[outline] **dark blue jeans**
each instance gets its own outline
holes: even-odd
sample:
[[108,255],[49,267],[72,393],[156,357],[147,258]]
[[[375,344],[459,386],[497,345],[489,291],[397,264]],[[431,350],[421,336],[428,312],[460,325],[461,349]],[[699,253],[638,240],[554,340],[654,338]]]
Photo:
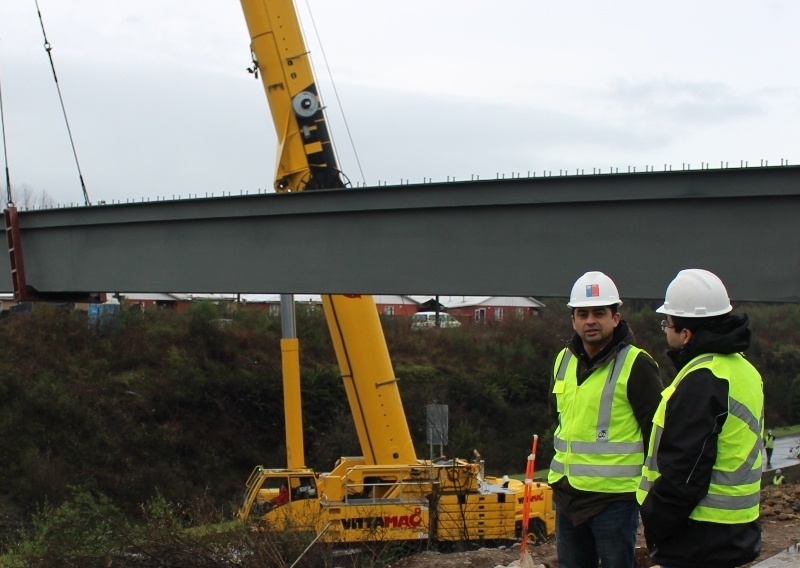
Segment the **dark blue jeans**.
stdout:
[[578,526],[574,526],[571,521],[557,511],[556,528],[556,538],[559,568],[597,568],[602,560],[602,568],[636,568],[635,549],[637,528],[639,521],[638,505],[632,501],[618,501],[610,504],[605,510]]

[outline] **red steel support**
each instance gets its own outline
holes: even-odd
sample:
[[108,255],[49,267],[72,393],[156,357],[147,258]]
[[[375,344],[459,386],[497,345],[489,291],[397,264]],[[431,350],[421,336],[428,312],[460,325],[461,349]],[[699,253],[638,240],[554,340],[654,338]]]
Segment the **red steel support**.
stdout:
[[107,298],[106,293],[86,292],[39,292],[27,284],[25,273],[18,213],[15,206],[10,205],[4,211],[6,234],[10,259],[11,275],[15,301],[20,302],[41,301],[87,303],[104,303]]

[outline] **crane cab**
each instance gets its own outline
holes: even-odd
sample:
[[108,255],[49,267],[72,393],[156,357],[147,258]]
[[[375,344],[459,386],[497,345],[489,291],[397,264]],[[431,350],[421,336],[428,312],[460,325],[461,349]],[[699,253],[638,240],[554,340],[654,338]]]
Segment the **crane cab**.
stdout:
[[308,503],[314,502],[318,503],[319,489],[317,483],[317,478],[313,471],[309,469],[296,470],[278,469],[267,469],[262,466],[256,466],[247,481],[245,499],[238,513],[239,519],[244,520],[253,517],[274,517],[278,511],[286,508],[294,510],[308,508]]

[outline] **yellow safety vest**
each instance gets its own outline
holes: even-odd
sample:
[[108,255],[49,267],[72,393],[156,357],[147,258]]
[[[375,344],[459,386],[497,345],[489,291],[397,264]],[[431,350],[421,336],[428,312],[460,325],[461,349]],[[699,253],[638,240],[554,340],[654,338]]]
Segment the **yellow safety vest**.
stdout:
[[554,364],[554,381],[553,392],[556,396],[559,423],[554,434],[554,455],[547,480],[551,484],[566,476],[571,486],[581,490],[604,493],[635,492],[639,482],[644,455],[643,437],[627,397],[627,385],[634,360],[642,350],[628,344],[603,366],[593,371],[579,387],[577,383],[578,359],[567,349],[562,350]]
[[728,415],[718,438],[716,459],[712,469],[711,482],[707,494],[689,515],[691,519],[724,524],[740,524],[756,520],[759,515],[760,487],[761,482],[763,415],[763,386],[760,374],[741,354],[708,354],[697,357],[688,363],[678,374],[672,384],[663,391],[662,400],[653,419],[654,427],[650,442],[650,446],[637,496],[638,503],[642,504],[654,482],[660,475],[656,458],[663,429],[668,401],[688,373],[698,369],[708,369],[717,377],[728,382]]

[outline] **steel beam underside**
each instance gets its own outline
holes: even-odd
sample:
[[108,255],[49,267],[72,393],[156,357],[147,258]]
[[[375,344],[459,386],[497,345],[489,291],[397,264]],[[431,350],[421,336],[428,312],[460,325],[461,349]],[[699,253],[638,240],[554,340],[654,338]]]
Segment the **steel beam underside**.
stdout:
[[[800,231],[800,166],[572,176],[411,185],[112,205],[19,212],[27,284],[44,292],[338,293],[480,295],[565,297],[577,276],[588,270],[603,270],[616,281],[624,298],[661,298],[669,281],[681,268],[702,267],[721,275],[735,301],[800,302]],[[10,291],[10,273],[7,265],[0,274],[0,282]]]

